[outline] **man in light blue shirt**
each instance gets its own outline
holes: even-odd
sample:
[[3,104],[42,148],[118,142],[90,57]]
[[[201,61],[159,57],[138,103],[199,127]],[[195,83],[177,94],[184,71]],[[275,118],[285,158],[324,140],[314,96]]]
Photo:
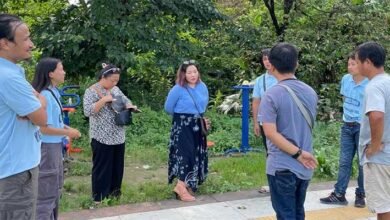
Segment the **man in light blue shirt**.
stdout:
[[379,44],[374,42],[367,42],[357,46],[356,58],[359,71],[370,80],[366,88],[364,96],[363,109],[364,116],[363,116],[359,141],[359,155],[363,166],[364,178],[364,184],[366,189],[368,209],[377,214],[377,219],[381,220],[390,219],[390,76],[385,73],[384,68],[386,57],[385,49]]
[[[326,204],[332,204],[347,205],[348,201],[346,200],[345,195],[352,172],[352,164],[354,156],[357,152],[359,144],[360,121],[361,121],[363,97],[365,88],[368,83],[368,79],[358,72],[355,57],[355,53],[352,53],[348,58],[348,68],[349,74],[344,75],[341,81],[341,90],[340,92],[343,97],[343,121],[344,123],[341,129],[340,145],[339,171],[337,181],[334,187],[334,191],[328,196],[320,199],[320,202]],[[361,208],[365,207],[365,194],[363,180],[363,171],[362,166],[359,166],[358,181],[358,186],[355,191],[355,207]]]
[[35,219],[35,208],[37,196],[38,165],[40,161],[40,137],[39,126],[46,126],[47,117],[45,110],[45,101],[43,97],[36,93],[30,84],[26,81],[24,71],[20,66],[16,65],[16,62],[31,58],[31,52],[33,45],[30,39],[30,35],[28,27],[17,16],[6,14],[0,14],[0,128],[0,219],[4,220],[11,219]]
[[276,84],[277,84],[277,80],[273,75],[269,74],[269,72],[271,65],[268,58],[269,57],[270,49],[265,49],[263,50],[262,51],[262,64],[266,71],[265,73],[256,78],[255,83],[253,90],[252,101],[252,114],[254,130],[254,134],[258,137],[261,133],[263,143],[266,152],[267,154],[267,144],[263,129],[261,125],[261,123],[258,119],[258,114],[260,111],[259,107],[263,96],[267,90]]

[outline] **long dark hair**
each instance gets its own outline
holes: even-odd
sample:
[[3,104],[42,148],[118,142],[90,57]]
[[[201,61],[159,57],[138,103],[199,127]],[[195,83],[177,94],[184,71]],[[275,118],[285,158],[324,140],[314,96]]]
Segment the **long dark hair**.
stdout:
[[40,60],[36,67],[34,78],[32,82],[32,85],[34,89],[38,92],[40,92],[48,88],[51,84],[51,80],[49,74],[49,73],[54,71],[57,67],[58,63],[61,63],[61,60],[54,58],[48,57]]

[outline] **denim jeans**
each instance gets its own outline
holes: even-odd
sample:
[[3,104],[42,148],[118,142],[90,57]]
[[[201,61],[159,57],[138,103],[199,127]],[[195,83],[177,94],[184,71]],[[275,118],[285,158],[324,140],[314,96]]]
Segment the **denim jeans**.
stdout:
[[[341,144],[340,152],[339,165],[339,170],[338,177],[337,181],[335,185],[335,193],[344,195],[348,186],[352,170],[352,164],[354,156],[357,152],[359,141],[360,124],[350,125],[344,123],[341,129],[341,136],[340,140]],[[362,166],[360,166],[358,161],[359,171],[358,174],[358,186],[355,191],[356,194],[365,194],[363,183],[363,171]],[[357,155],[358,160],[359,160],[358,156]]]
[[306,195],[307,188],[309,184],[309,180],[304,180],[300,179],[293,173],[287,170],[283,171],[276,171],[275,176],[267,175],[270,190],[272,206],[276,213],[277,220],[304,220],[305,218],[304,204]]

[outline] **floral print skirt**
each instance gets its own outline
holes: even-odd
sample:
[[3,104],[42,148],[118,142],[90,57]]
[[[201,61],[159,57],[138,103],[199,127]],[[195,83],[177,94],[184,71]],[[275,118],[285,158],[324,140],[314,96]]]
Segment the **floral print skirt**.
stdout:
[[182,181],[196,193],[198,186],[204,182],[207,176],[208,170],[207,142],[206,137],[201,135],[200,118],[192,114],[175,113],[173,117],[172,125],[169,143],[169,151],[168,174],[168,182],[171,183],[176,178]]

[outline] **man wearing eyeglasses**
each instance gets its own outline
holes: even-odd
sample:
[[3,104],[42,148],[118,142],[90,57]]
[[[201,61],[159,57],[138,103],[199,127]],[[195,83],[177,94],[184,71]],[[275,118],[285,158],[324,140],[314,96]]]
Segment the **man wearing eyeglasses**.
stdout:
[[40,161],[40,147],[41,143],[40,139],[39,126],[46,126],[47,118],[45,109],[46,103],[44,98],[35,91],[30,84],[26,81],[24,71],[20,66],[16,65],[18,61],[29,59],[34,45],[31,41],[28,27],[23,23],[19,17],[7,14],[0,14],[0,220],[17,219],[35,219],[38,177],[38,165]]

